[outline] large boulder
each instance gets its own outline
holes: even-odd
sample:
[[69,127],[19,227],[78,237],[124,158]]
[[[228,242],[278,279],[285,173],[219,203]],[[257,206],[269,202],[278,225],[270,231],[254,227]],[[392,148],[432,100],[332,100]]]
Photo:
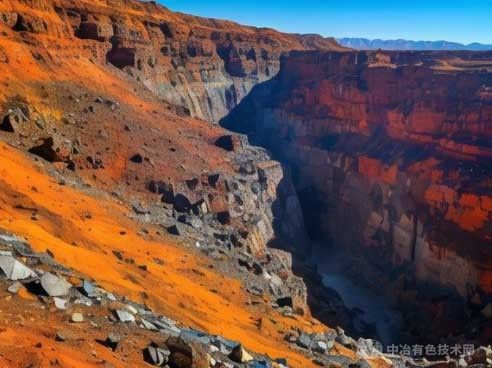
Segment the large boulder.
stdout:
[[35,277],[36,273],[32,270],[11,256],[0,256],[0,268],[8,279],[13,281],[26,279],[31,277]]
[[240,363],[246,363],[251,361],[254,359],[252,355],[247,352],[242,345],[238,344],[232,351],[229,355],[229,358],[234,361]]
[[46,137],[48,138],[43,138],[38,141],[38,144],[29,149],[30,153],[40,157],[49,162],[69,162],[71,157],[72,147],[70,142],[60,139],[56,137]]
[[225,135],[220,137],[215,141],[215,145],[227,151],[234,152],[239,152],[243,147],[243,143],[242,138],[237,135]]
[[22,109],[18,107],[17,108],[9,110],[0,123],[0,131],[3,131],[11,133],[18,132],[18,130],[22,128],[23,124],[27,123],[29,119],[28,116],[28,107]]
[[167,340],[166,345],[170,352],[169,360],[170,366],[178,368],[209,368],[209,361],[208,352],[205,348],[204,345],[199,342],[190,341],[181,337],[182,336],[176,337],[172,336]]
[[51,273],[46,273],[41,277],[40,282],[41,286],[46,293],[50,296],[55,297],[64,296],[68,294],[72,285],[62,277],[59,277]]
[[144,349],[144,360],[148,363],[155,366],[162,366],[169,361],[169,357],[171,353],[167,348],[163,348],[151,345]]

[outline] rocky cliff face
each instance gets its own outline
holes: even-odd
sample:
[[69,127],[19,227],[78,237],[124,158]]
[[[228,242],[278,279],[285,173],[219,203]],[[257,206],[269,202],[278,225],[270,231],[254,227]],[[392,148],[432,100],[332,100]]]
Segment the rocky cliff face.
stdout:
[[[492,149],[492,53],[320,52],[298,52],[283,59],[281,70],[276,78],[256,88],[222,123],[227,127],[248,134],[253,141],[272,149],[278,157],[292,165],[297,188],[310,232],[323,242],[360,255],[372,271],[365,274],[385,278],[384,285],[394,285],[392,295],[404,305],[418,299],[420,310],[428,314],[424,329],[430,334],[447,335],[461,332],[465,320],[471,321],[476,335],[489,336],[491,326],[487,310],[491,301],[492,187],[490,180]],[[472,304],[466,319],[462,303],[453,301],[452,292],[442,294],[443,288],[449,288]],[[397,282],[373,268],[400,270]],[[439,295],[434,290],[429,298],[417,284],[438,285]],[[363,267],[354,272],[364,275]]]
[[69,48],[82,48],[100,62],[107,62],[124,71],[144,85],[161,98],[183,109],[184,113],[211,121],[218,121],[248,93],[254,85],[272,77],[278,72],[280,55],[286,51],[316,49],[344,49],[333,40],[311,35],[304,36],[283,34],[272,30],[241,26],[232,22],[201,18],[174,13],[152,2],[141,3],[133,0],[82,1],[64,0],[35,1],[23,0],[20,7],[17,1],[2,1],[0,20],[16,32],[27,32],[59,38],[75,39]]

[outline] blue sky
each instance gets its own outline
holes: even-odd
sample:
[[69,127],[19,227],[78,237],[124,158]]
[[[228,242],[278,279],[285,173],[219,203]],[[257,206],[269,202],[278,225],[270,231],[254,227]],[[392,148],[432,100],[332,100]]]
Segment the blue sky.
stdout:
[[318,33],[325,36],[378,38],[389,39],[402,38],[416,40],[445,40],[466,43],[473,42],[492,43],[492,0],[426,0],[395,0],[391,1],[373,0],[213,0],[159,0],[164,5],[173,10],[209,17],[228,19],[245,24],[260,26],[267,26],[288,32],[309,33]]

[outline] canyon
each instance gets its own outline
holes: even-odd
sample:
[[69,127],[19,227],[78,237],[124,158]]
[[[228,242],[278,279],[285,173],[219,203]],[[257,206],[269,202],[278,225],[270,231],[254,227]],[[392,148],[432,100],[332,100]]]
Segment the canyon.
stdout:
[[[19,285],[10,267],[2,268],[0,303],[0,362],[7,367],[34,366],[92,367],[97,366],[133,367],[169,364],[174,367],[388,367],[394,365],[456,367],[457,361],[444,357],[433,363],[378,352],[370,338],[381,338],[367,326],[355,326],[357,305],[344,306],[343,297],[323,286],[323,277],[315,268],[336,252],[342,255],[336,266],[361,289],[378,291],[400,311],[404,319],[398,342],[472,342],[480,346],[491,338],[492,269],[490,256],[492,209],[491,159],[492,153],[492,53],[354,52],[339,45],[334,39],[313,35],[298,35],[175,13],[156,3],[131,0],[2,0],[0,6],[0,241],[2,261],[28,273]],[[69,291],[56,300],[41,287],[47,274],[56,275]],[[489,359],[489,350],[461,357],[471,365]]]
[[[402,307],[412,311],[406,326],[417,335],[445,337],[465,333],[467,337],[488,340],[491,322],[485,316],[490,301],[491,189],[490,179],[492,146],[491,53],[413,52],[353,52],[294,52],[282,59],[281,70],[275,78],[259,86],[222,122],[223,126],[248,135],[253,143],[269,148],[278,159],[292,166],[294,180],[311,236],[325,244],[328,257],[330,247],[345,250],[356,258],[347,271],[377,290],[382,284],[389,295]],[[415,311],[423,314],[416,319]]]

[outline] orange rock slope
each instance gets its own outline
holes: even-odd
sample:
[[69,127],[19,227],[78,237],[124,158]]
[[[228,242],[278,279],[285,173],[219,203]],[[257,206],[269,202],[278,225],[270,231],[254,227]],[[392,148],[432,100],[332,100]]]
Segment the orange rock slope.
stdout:
[[[92,196],[63,185],[44,174],[42,166],[34,164],[21,153],[5,144],[1,144],[0,149],[0,220],[0,228],[24,236],[36,251],[51,251],[58,262],[79,271],[98,282],[107,289],[148,305],[186,325],[223,335],[243,342],[247,348],[276,357],[284,356],[289,358],[293,366],[310,365],[310,361],[288,348],[280,332],[295,326],[315,331],[324,329],[318,322],[304,318],[289,319],[263,307],[251,308],[246,307],[248,296],[238,281],[215,272],[208,267],[210,262],[189,250],[184,249],[167,237],[158,234],[158,229],[149,229],[149,235],[145,238],[137,235],[138,227],[124,216],[128,209],[103,195]],[[25,343],[27,347],[43,333],[34,328],[15,331],[7,330],[0,334],[0,351],[12,344],[15,335],[20,339],[15,343],[17,350]],[[59,351],[62,361],[65,353],[71,356],[72,363],[67,362],[67,366],[79,366],[74,362],[83,362],[87,357],[82,349],[75,353]],[[136,264],[130,265],[116,258],[112,251],[119,251],[125,258],[134,260]],[[147,271],[139,270],[138,265],[147,265]],[[31,219],[33,210],[37,213],[35,222]],[[259,329],[258,322],[263,319],[265,323]],[[275,319],[275,324],[271,323],[269,319]]]

